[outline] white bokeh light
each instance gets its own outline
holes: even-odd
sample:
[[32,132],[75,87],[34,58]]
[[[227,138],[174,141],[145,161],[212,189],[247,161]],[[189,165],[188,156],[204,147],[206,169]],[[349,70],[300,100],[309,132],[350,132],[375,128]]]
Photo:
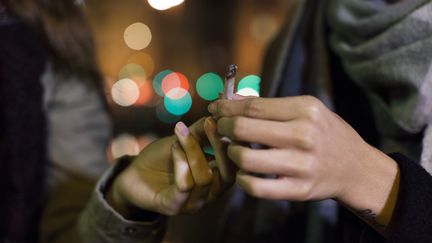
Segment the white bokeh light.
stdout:
[[125,155],[136,155],[140,152],[139,145],[137,139],[133,136],[129,134],[124,134],[117,136],[112,142],[111,147],[111,151],[114,159],[116,159]]
[[259,97],[259,93],[255,90],[251,88],[243,88],[236,92],[238,94],[244,96],[250,96]]
[[179,5],[185,1],[183,0],[148,0],[149,5],[155,9],[158,10],[162,11],[176,6]]
[[111,92],[112,98],[115,103],[121,106],[127,107],[132,105],[138,100],[139,96],[139,88],[138,86],[133,80],[129,79],[122,79],[118,81],[112,86]]
[[142,23],[138,22],[132,24],[127,27],[124,33],[124,40],[127,46],[132,49],[135,50],[141,50],[145,48],[150,44],[152,37],[151,31],[149,27]]

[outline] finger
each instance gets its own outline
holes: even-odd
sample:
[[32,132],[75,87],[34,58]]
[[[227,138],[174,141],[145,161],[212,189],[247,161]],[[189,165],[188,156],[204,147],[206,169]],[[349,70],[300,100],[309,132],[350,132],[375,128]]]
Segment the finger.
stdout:
[[274,174],[295,177],[301,177],[307,175],[310,171],[312,162],[311,156],[304,152],[296,150],[265,149],[261,150],[253,149],[238,145],[233,144],[228,146],[228,157],[243,171],[261,174]]
[[208,164],[204,154],[197,140],[191,134],[185,124],[181,122],[177,122],[175,129],[175,133],[178,139],[180,144],[184,151],[186,155],[195,185],[198,186],[204,186],[210,184],[212,180],[212,172]]
[[171,216],[176,215],[181,212],[182,209],[187,202],[190,195],[190,192],[185,192],[179,191],[178,187],[175,185],[173,185],[161,191],[158,195],[156,199],[156,200],[160,201],[157,203],[159,209],[157,211],[165,215]]
[[206,142],[206,134],[204,130],[204,123],[206,118],[202,118],[192,124],[189,128],[189,131],[192,136],[196,139],[198,143],[202,145],[203,144]]
[[218,168],[213,168],[213,179],[208,193],[207,202],[210,202],[218,198],[224,187],[227,187],[222,183],[221,178],[221,176]]
[[240,187],[241,187],[249,194],[256,197],[261,198],[275,200],[306,201],[310,199],[309,194],[309,187],[294,179],[288,177],[284,177],[275,179],[261,178],[244,173],[241,172],[237,173],[236,181]]
[[301,117],[315,116],[317,111],[323,106],[319,100],[311,96],[292,96],[294,97],[274,98],[250,98],[238,100],[227,100],[223,99],[215,101],[208,106],[208,111],[214,115],[212,116],[219,117],[245,116],[247,117],[263,119],[279,121],[283,121],[295,119]]
[[208,199],[209,195],[209,192],[211,185],[206,185],[204,186],[200,186],[196,187],[191,191],[189,196],[186,202],[181,210],[181,212],[186,213],[193,213],[197,211],[203,207],[206,203]]
[[189,191],[194,187],[194,183],[189,165],[187,161],[187,159],[186,155],[178,143],[179,142],[177,142],[173,144],[172,149],[172,158],[174,165],[174,177],[175,185],[177,186],[178,190],[184,192]]
[[205,120],[204,127],[206,133],[211,146],[214,150],[215,154],[215,158],[217,167],[223,182],[229,184],[233,182],[235,178],[236,167],[228,158],[226,153],[228,144],[221,141],[221,136],[217,134],[216,127],[216,122],[210,117]]
[[309,150],[313,147],[314,137],[316,132],[315,128],[309,123],[301,121],[295,121],[285,122],[265,120],[243,117],[225,117],[218,120],[217,125],[217,132],[223,136],[226,136],[235,141],[263,144],[276,148],[283,148],[294,147]]

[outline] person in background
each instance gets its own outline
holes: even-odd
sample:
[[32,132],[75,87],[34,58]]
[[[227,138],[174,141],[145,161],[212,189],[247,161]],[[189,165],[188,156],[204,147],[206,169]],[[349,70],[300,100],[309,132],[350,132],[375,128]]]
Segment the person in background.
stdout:
[[[180,122],[176,126],[175,135],[161,139],[151,144],[136,157],[124,157],[109,169],[105,153],[110,136],[111,124],[102,89],[102,79],[98,67],[90,31],[81,8],[72,0],[0,0],[0,97],[1,101],[0,132],[0,191],[2,198],[0,205],[0,242],[144,242],[159,242],[164,233],[164,215],[194,212],[219,196],[232,181],[232,176],[225,173],[226,157],[219,137],[215,132],[215,123],[211,118],[201,119],[189,127]],[[203,143],[208,143],[215,148],[215,161],[209,164],[201,149]]]

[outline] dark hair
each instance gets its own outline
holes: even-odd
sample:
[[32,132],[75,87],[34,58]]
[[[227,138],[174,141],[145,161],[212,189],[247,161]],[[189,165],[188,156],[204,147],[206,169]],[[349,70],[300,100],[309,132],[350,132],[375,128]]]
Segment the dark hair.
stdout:
[[39,34],[46,43],[55,69],[62,71],[72,73],[84,81],[101,88],[102,86],[102,77],[99,70],[93,41],[91,31],[87,23],[82,9],[76,4],[74,0],[2,0],[8,9],[28,24]]

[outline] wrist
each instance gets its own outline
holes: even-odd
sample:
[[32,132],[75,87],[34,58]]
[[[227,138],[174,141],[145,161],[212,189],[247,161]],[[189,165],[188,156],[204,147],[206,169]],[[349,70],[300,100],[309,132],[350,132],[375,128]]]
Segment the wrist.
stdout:
[[[128,184],[131,180],[131,176],[133,176],[134,172],[132,169],[128,168],[121,173],[116,177],[114,181],[108,189],[106,195],[106,200],[114,210],[126,219],[135,221],[148,222],[154,221],[160,217],[161,215],[158,213],[141,208],[135,205],[125,196],[128,192],[127,192],[125,188],[128,188]],[[134,192],[129,192],[130,193]]]
[[[395,161],[385,154],[367,144],[367,148],[360,161],[356,161],[360,167],[356,168],[355,174],[342,195],[336,199],[348,208],[374,228],[382,233],[390,222],[395,203],[395,180],[398,180],[398,166]],[[393,198],[391,203],[389,205],[389,198]]]
[[122,175],[124,171],[118,175],[108,189],[106,193],[106,199],[107,201],[114,210],[120,214],[125,218],[129,218],[131,214],[131,209],[130,211],[131,206],[129,202],[127,201],[119,190],[119,185],[121,185],[121,180],[123,179]]

